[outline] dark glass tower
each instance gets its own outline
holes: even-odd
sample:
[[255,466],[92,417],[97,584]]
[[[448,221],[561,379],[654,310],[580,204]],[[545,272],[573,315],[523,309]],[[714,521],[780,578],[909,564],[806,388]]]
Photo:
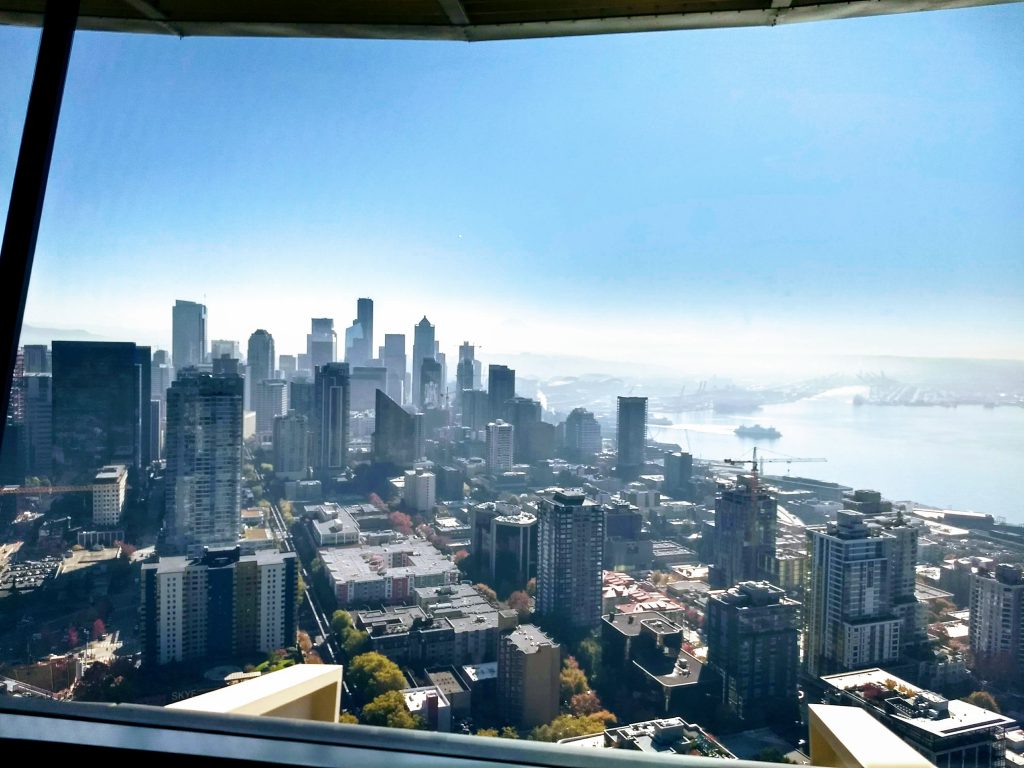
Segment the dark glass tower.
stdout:
[[410,466],[423,455],[422,416],[409,413],[393,400],[378,389],[376,393],[375,410],[375,428],[373,438],[373,458],[375,462],[395,464],[400,467]]
[[348,456],[350,396],[350,379],[348,363],[329,363],[317,369],[315,381],[314,404],[314,423],[316,442],[314,467],[319,473],[330,476],[347,468]]
[[199,365],[205,362],[207,341],[207,308],[203,304],[177,299],[172,311],[172,361],[176,369],[180,370],[186,367]]
[[506,403],[515,397],[515,370],[503,365],[492,365],[488,366],[488,394],[489,418],[493,420],[501,418],[506,420]]
[[149,414],[151,363],[149,347],[141,347],[129,342],[87,342],[53,341],[53,385],[52,399],[53,421],[53,464],[56,477],[67,482],[90,481],[99,467],[113,463],[125,464],[134,473],[133,484],[139,480],[139,473],[150,461],[150,423]]
[[621,397],[617,398],[617,456],[616,471],[620,477],[631,480],[637,478],[644,467],[647,423],[647,411],[648,401],[646,397]]
[[423,361],[427,359],[435,361],[436,357],[435,328],[424,315],[420,322],[415,326],[414,334],[412,370],[412,395],[415,400],[414,404],[423,407],[421,398],[422,388],[421,384]]

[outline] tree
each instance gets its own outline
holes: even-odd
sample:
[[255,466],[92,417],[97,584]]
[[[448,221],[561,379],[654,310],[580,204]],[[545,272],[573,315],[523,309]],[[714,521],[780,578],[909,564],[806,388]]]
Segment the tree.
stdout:
[[517,729],[511,726],[504,726],[498,734],[498,738],[509,739],[520,739],[519,733]]
[[493,603],[497,602],[497,594],[492,588],[482,583],[478,583],[474,585],[474,589],[487,600]]
[[396,511],[389,514],[389,523],[393,529],[404,535],[411,535],[413,531],[412,519],[409,515],[401,512]]
[[368,496],[368,502],[379,511],[384,512],[388,510],[388,507],[377,493],[371,492]]
[[363,723],[370,725],[383,726],[393,728],[416,729],[421,728],[423,724],[422,719],[412,714],[407,708],[404,696],[397,690],[390,690],[377,696],[363,708]]
[[758,762],[778,763],[791,764],[791,762],[777,747],[771,746],[767,746],[760,750],[756,759]]
[[345,724],[358,724],[359,722],[358,718],[354,715],[350,713],[344,712],[339,715],[338,719],[338,723]]
[[369,635],[366,631],[350,630],[347,634],[342,642],[342,648],[347,658],[351,659],[365,652],[369,646]]
[[527,582],[526,589],[527,594],[531,597],[536,597],[536,583],[537,585],[536,577],[533,577]]
[[272,464],[268,463],[260,463],[260,470],[261,474],[271,474],[274,472],[274,468]]
[[963,700],[976,706],[989,710],[1001,715],[1001,709],[993,696],[988,691],[974,691]]
[[499,734],[497,730],[492,728],[481,728],[476,731],[474,735],[481,736],[499,738]]
[[515,591],[510,594],[507,601],[509,608],[516,610],[519,615],[520,620],[523,621],[529,617],[531,612],[530,605],[530,597],[525,591]]
[[353,620],[349,612],[342,610],[336,610],[333,614],[331,620],[331,628],[339,638],[343,639],[343,636],[354,627]]
[[367,652],[353,658],[347,671],[348,680],[364,701],[370,701],[377,698],[383,693],[400,690],[407,685],[399,667],[388,658],[377,652]]
[[597,713],[590,716],[580,717],[572,715],[560,715],[547,725],[539,726],[530,733],[530,740],[549,742],[555,742],[568,738],[596,734],[603,732],[609,723],[615,723],[615,717],[607,713]]
[[574,656],[569,656],[564,660],[562,669],[560,673],[560,684],[561,700],[568,703],[574,695],[586,692],[590,688],[585,674],[580,668]]
[[452,555],[453,562],[458,566],[461,567],[461,563],[468,557],[469,557],[469,553],[465,550],[459,550]]
[[578,716],[587,716],[595,714],[603,709],[600,699],[593,690],[573,695],[569,700],[571,713]]

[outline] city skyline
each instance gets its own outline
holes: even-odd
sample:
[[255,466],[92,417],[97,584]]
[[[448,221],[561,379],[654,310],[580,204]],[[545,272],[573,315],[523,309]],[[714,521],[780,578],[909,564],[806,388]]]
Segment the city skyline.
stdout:
[[[428,308],[446,353],[461,343],[467,323],[501,353],[566,351],[635,363],[662,355],[712,356],[740,343],[775,352],[1024,358],[1024,273],[1021,266],[1022,147],[1013,127],[1021,122],[1024,63],[1012,44],[1024,26],[1024,9],[1004,6],[773,29],[643,35],[474,46],[308,41],[300,48],[284,40],[180,40],[80,35],[74,54],[26,317],[29,324],[72,328],[169,345],[164,306],[181,296],[211,306],[210,338],[247,339],[254,302],[281,350],[300,351],[310,315],[331,316],[345,329],[357,297],[374,296],[379,329],[406,332]],[[37,32],[5,27],[0,34],[12,64],[0,80],[0,104],[23,104]],[[20,117],[16,107],[0,125],[0,192],[9,184]],[[459,301],[451,301],[451,274],[460,275]],[[457,89],[443,73],[465,73]],[[221,99],[226,89],[238,95],[230,108]],[[593,299],[613,294],[615,307]],[[285,263],[291,283],[279,281]]]

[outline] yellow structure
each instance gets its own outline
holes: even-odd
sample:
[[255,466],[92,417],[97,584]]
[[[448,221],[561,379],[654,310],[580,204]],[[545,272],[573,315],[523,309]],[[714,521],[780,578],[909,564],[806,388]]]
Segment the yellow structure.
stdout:
[[343,667],[339,665],[302,665],[294,666],[172,704],[167,708],[217,713],[290,718],[336,723],[340,707]]
[[935,768],[933,764],[861,708],[856,707],[809,704],[810,756],[812,765],[831,768]]

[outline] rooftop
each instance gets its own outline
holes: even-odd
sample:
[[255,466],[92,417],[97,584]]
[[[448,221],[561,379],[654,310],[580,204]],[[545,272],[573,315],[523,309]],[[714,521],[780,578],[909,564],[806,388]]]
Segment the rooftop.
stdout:
[[507,642],[511,642],[521,651],[528,654],[537,652],[540,647],[552,647],[557,648],[558,644],[532,623],[519,626],[505,637]]

